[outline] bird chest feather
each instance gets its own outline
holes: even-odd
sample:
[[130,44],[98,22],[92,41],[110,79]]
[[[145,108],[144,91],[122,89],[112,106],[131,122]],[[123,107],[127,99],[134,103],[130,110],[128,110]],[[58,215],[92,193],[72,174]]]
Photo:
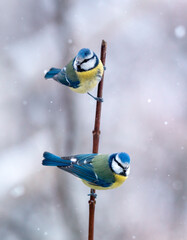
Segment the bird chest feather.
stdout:
[[77,75],[80,82],[80,84],[78,88],[71,88],[71,90],[72,90],[79,93],[85,93],[93,89],[98,83],[100,81],[103,74],[103,66],[101,62],[101,60],[98,65],[94,68],[90,70],[86,71],[76,72]]

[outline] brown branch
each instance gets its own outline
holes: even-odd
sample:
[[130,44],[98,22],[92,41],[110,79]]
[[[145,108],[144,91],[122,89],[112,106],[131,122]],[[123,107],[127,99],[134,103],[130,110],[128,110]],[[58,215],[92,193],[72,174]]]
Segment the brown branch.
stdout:
[[[95,123],[93,133],[93,148],[92,152],[94,153],[98,153],[99,146],[100,128],[101,110],[101,102],[97,101],[96,106]],[[95,194],[95,190],[91,188],[90,192],[89,209],[89,225],[88,236],[88,240],[93,240],[94,238],[94,224],[95,206],[96,202],[95,198],[96,198],[94,194]],[[104,67],[105,65],[106,53],[107,43],[103,40],[102,39],[101,50],[101,60],[103,64]],[[104,76],[104,75],[104,73],[98,86],[97,97],[102,98]]]

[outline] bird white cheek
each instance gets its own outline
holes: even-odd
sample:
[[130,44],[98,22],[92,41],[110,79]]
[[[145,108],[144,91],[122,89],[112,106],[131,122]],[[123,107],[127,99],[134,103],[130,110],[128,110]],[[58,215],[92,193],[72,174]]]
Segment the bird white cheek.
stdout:
[[89,61],[86,62],[81,64],[81,69],[86,70],[92,69],[95,65],[96,61],[96,60],[95,56],[94,58],[89,60]]
[[114,161],[112,161],[112,166],[111,166],[114,172],[118,174],[119,174],[123,172],[123,169]]
[[130,173],[130,167],[129,167],[126,172],[127,177]]

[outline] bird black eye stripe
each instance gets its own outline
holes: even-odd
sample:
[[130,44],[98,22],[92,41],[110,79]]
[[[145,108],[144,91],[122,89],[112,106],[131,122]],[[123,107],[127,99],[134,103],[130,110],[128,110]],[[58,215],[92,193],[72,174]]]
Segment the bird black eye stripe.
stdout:
[[82,62],[80,63],[82,64],[87,62],[92,59],[94,59],[95,55],[94,54],[91,58],[87,59],[86,59]]
[[80,63],[82,64],[87,62],[91,59],[89,58],[90,59],[86,59],[82,62]]

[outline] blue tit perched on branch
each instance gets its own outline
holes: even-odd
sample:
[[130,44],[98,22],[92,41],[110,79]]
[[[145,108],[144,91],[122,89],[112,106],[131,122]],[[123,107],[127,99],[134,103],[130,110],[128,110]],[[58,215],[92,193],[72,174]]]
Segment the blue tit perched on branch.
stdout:
[[48,152],[44,152],[43,156],[44,158],[42,164],[46,166],[56,166],[63,170],[68,172],[82,179],[83,183],[90,187],[90,188],[102,190],[107,189],[111,189],[115,188],[119,186],[127,179],[130,172],[130,159],[129,155],[123,152],[119,153],[115,153],[110,155],[108,154],[83,154],[63,157],[59,157],[52,154]]
[[103,65],[101,61],[94,52],[89,49],[85,48],[82,48],[78,53],[76,57],[72,60],[62,69],[52,68],[45,74],[45,78],[48,79],[52,78],[58,82],[69,87],[72,91],[79,93],[87,93],[91,96],[92,96],[95,100],[103,102],[102,98],[98,98],[93,96],[89,93],[89,91],[96,87],[96,86],[101,79],[104,71],[104,69]]

